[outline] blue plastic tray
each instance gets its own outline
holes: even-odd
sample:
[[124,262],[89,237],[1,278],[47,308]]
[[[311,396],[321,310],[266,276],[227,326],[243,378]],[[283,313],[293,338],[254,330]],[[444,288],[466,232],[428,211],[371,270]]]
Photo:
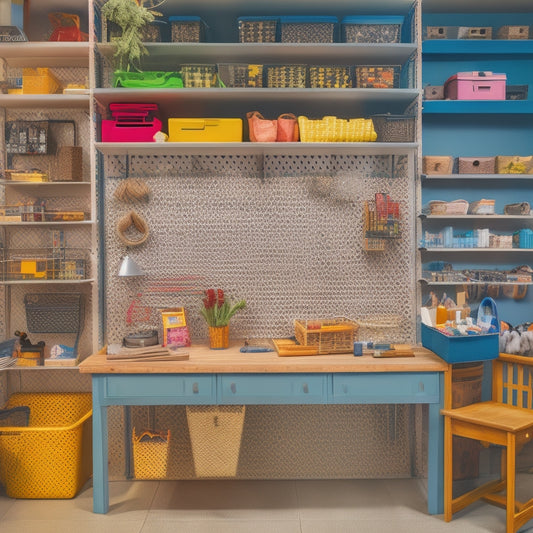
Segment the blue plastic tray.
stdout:
[[475,362],[496,359],[499,354],[499,333],[473,336],[459,336],[455,337],[445,335],[435,329],[422,324],[421,327],[421,335],[422,345],[435,353],[444,360],[449,363],[458,363]]

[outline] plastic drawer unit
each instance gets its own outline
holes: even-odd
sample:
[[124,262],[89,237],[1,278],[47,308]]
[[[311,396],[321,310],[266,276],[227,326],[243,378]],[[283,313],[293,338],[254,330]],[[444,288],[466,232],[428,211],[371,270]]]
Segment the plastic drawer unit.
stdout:
[[243,124],[241,119],[235,118],[169,118],[168,123],[169,135],[168,142],[242,142],[243,134]]

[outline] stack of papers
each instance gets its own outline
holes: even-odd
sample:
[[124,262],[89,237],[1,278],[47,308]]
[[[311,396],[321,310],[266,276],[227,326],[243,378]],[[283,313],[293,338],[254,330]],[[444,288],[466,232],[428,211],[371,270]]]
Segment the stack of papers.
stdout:
[[189,353],[173,347],[158,345],[136,348],[127,348],[117,344],[112,344],[108,346],[106,358],[110,360],[125,362],[132,362],[137,361],[141,362],[154,361],[180,361],[189,359]]

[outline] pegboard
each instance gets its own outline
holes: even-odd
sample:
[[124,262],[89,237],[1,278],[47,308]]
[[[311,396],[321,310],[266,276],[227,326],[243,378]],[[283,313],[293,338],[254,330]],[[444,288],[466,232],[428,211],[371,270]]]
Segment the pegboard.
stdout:
[[[187,156],[104,156],[105,195],[104,232],[106,255],[107,314],[107,342],[119,342],[128,329],[149,325],[161,330],[159,311],[161,307],[183,306],[187,309],[192,340],[206,339],[208,329],[199,314],[202,290],[211,287],[222,287],[232,299],[246,299],[247,309],[232,319],[230,335],[234,338],[267,338],[293,335],[293,319],[341,316],[357,319],[371,316],[392,314],[401,316],[402,342],[415,342],[414,276],[415,268],[414,242],[414,153],[403,156]],[[386,192],[401,205],[401,239],[388,242],[384,253],[363,251],[363,203],[379,192]],[[124,247],[116,232],[117,221],[133,208],[148,222],[149,239],[139,247]],[[152,191],[147,204],[128,205],[114,199],[114,191],[124,177],[142,177]],[[118,278],[121,259],[127,254],[147,273],[144,278]],[[152,310],[149,324],[126,323],[127,313],[133,303]],[[164,285],[165,291],[155,289]]]

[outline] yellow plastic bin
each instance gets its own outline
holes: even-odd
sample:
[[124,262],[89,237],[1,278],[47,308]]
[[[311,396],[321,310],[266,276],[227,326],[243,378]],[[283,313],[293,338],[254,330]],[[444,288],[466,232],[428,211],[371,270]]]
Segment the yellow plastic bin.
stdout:
[[0,427],[0,480],[9,497],[28,499],[66,499],[74,497],[92,474],[92,401],[90,393],[18,393],[11,396],[5,408],[20,406],[28,406],[30,410],[29,427]]

